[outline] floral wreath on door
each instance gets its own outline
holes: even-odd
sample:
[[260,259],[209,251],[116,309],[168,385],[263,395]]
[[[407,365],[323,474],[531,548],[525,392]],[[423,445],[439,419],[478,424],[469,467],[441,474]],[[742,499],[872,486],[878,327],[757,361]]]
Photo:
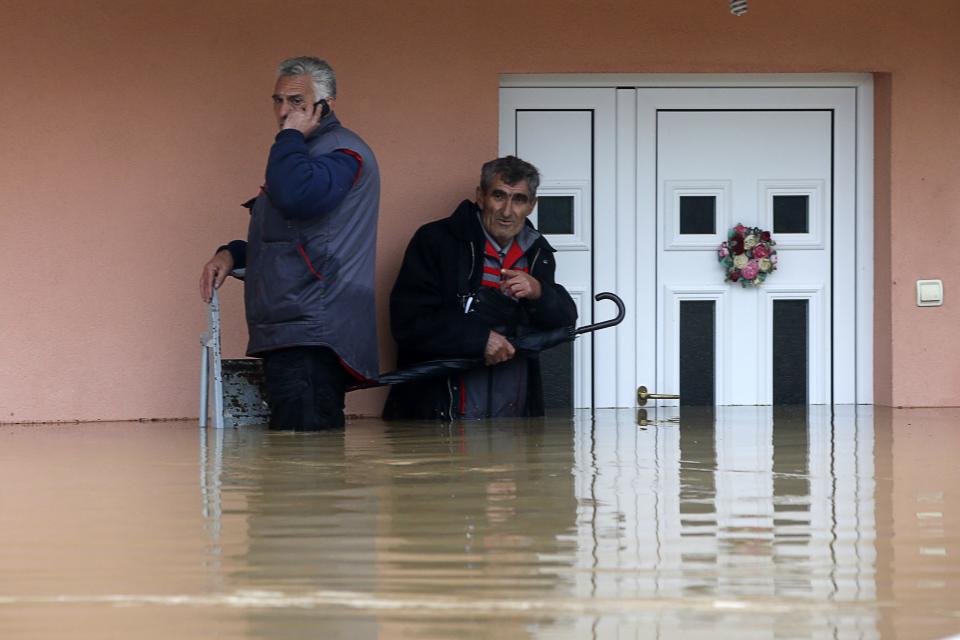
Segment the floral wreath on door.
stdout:
[[728,231],[727,238],[718,248],[718,259],[725,270],[725,281],[732,283],[740,283],[742,287],[756,287],[763,283],[770,274],[777,269],[778,257],[775,247],[776,243],[772,238],[770,231],[762,230],[758,227],[748,227],[739,223]]

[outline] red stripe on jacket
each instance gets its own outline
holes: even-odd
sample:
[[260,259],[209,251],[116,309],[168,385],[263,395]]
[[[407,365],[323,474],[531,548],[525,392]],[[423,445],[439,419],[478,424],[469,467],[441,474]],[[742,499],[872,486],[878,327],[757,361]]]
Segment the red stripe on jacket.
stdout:
[[323,275],[316,271],[311,261],[307,255],[304,248],[302,244],[298,244],[297,249],[300,254],[311,272],[317,279],[321,280],[325,280]]
[[358,153],[350,149],[343,148],[335,150],[346,154],[356,159],[358,163],[358,167],[353,181],[353,185],[356,185],[359,180],[361,176],[363,165],[363,160],[362,156]]

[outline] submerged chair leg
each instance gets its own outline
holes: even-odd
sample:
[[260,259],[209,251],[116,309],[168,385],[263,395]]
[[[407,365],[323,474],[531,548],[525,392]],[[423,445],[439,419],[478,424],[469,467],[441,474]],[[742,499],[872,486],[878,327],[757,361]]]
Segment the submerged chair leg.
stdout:
[[204,429],[207,425],[208,415],[208,397],[209,379],[208,348],[202,344],[201,351],[200,378],[200,396],[199,419],[199,427]]
[[224,429],[223,393],[221,355],[221,338],[220,309],[218,293],[214,290],[211,301],[210,310],[211,316],[212,338],[211,345],[213,360],[213,382],[214,404],[214,428],[219,429]]

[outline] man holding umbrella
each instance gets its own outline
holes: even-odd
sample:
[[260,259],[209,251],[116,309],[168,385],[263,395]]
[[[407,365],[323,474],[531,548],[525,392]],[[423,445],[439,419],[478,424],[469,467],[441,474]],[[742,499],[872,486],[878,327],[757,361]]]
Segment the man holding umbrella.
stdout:
[[519,355],[509,339],[528,333],[573,325],[577,316],[575,304],[565,289],[554,281],[555,267],[554,250],[526,219],[535,208],[539,174],[533,165],[510,155],[484,164],[475,202],[465,199],[449,217],[421,226],[410,242],[390,298],[391,328],[398,345],[398,368],[426,361],[450,358],[482,358],[486,366],[392,386],[384,411],[384,418],[443,419],[531,416],[543,415],[543,398],[538,357],[530,354]]

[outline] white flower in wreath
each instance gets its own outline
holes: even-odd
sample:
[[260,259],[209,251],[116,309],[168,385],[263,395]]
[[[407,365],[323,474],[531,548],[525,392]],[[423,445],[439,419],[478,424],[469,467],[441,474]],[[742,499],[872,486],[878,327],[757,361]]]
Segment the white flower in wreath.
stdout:
[[741,269],[748,264],[749,260],[748,256],[745,254],[735,255],[733,262],[734,268]]
[[744,238],[744,246],[745,250],[749,250],[754,248],[758,244],[759,240],[755,235],[751,234]]
[[773,265],[773,263],[770,259],[765,257],[759,260],[759,267],[761,272],[766,273],[770,271]]

